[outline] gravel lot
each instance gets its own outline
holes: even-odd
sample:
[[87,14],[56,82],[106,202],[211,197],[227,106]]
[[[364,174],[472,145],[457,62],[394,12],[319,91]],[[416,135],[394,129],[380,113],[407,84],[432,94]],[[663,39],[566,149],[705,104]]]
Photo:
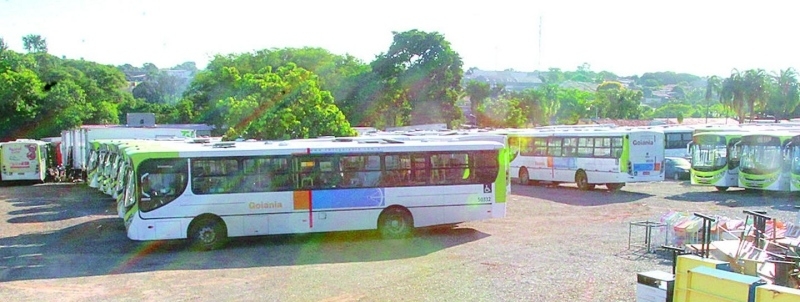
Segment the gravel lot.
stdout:
[[382,241],[372,232],[357,232],[252,238],[232,241],[226,249],[208,252],[191,252],[180,242],[134,242],[127,239],[121,220],[115,218],[115,206],[105,196],[83,185],[69,184],[22,185],[0,187],[0,296],[6,301],[168,300],[317,301],[635,301],[635,273],[654,269],[671,271],[671,259],[665,252],[645,253],[640,246],[644,229],[633,229],[634,248],[628,249],[629,222],[657,219],[671,210],[744,218],[742,210],[763,210],[777,219],[792,221],[797,219],[795,196],[738,190],[721,193],[712,188],[690,186],[685,182],[666,181],[661,183],[632,184],[615,193],[599,190],[584,192],[574,187],[513,186],[506,218],[464,224],[454,229],[421,231],[415,238],[405,241]]

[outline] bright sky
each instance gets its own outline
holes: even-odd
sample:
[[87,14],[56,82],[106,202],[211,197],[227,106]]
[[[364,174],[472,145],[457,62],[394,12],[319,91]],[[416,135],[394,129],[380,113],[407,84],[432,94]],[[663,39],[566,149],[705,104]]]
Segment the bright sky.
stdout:
[[105,64],[119,65],[128,63],[138,67],[149,61],[162,69],[193,60],[202,69],[214,54],[242,53],[260,49],[309,46],[321,47],[338,54],[348,53],[368,62],[391,45],[393,31],[419,30],[442,33],[464,60],[464,69],[475,67],[486,70],[514,69],[520,71],[542,70],[552,67],[570,70],[587,61],[595,71],[606,70],[623,76],[658,71],[686,72],[698,75],[729,75],[732,69],[763,68],[771,72],[790,67],[800,68],[800,53],[796,19],[800,1],[685,0],[657,1],[628,0],[468,1],[431,0],[376,1],[362,0],[254,0],[194,1],[164,0],[0,0],[0,35],[13,50],[23,51],[21,38],[28,34],[39,34],[47,40],[50,54],[76,59],[81,58]]

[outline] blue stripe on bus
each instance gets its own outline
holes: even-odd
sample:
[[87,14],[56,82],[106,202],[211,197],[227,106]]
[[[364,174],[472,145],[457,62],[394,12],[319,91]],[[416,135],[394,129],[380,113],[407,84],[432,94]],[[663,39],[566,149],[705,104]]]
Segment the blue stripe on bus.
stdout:
[[633,165],[633,170],[636,171],[652,171],[656,168],[655,167],[653,163],[639,163]]
[[570,157],[553,157],[553,167],[556,169],[577,169],[576,158]]
[[333,209],[344,208],[373,207],[384,206],[385,202],[384,193],[384,189],[380,188],[365,188],[361,189],[349,189],[327,190],[315,190],[312,195],[313,209]]

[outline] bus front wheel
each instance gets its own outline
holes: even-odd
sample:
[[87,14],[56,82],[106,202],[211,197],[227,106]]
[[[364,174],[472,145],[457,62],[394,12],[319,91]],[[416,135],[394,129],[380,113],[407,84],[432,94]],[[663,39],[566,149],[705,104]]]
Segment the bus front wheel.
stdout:
[[378,229],[381,235],[385,239],[400,239],[410,237],[413,231],[414,225],[412,215],[405,209],[397,207],[392,207],[387,209],[379,216],[378,223]]
[[190,242],[192,249],[205,251],[219,248],[227,241],[227,230],[223,222],[219,218],[211,216],[198,218],[194,223],[193,221],[189,234]]
[[522,168],[519,173],[519,183],[522,185],[528,185],[530,182],[529,174],[527,170],[528,169]]
[[575,180],[575,181],[577,185],[580,190],[590,190],[592,189],[596,186],[588,182],[588,178],[584,170],[580,170],[576,173]]
[[715,186],[716,189],[721,192],[724,192],[728,190],[728,187],[722,186]]

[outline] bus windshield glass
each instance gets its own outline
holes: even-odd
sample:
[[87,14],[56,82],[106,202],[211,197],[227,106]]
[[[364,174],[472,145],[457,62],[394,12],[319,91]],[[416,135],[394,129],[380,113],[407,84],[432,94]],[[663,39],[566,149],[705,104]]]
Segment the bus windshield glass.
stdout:
[[728,152],[724,137],[720,136],[698,136],[694,138],[694,143],[691,147],[691,162],[694,169],[698,171],[711,171],[718,170],[726,166],[727,162]]
[[779,145],[744,145],[742,148],[742,155],[740,159],[740,168],[743,173],[754,174],[765,174],[774,172],[782,168],[783,160],[783,156],[782,151]]
[[154,159],[143,162],[140,166],[139,172],[140,190],[140,210],[146,212],[167,204],[173,200],[183,192],[187,185],[187,159]]

